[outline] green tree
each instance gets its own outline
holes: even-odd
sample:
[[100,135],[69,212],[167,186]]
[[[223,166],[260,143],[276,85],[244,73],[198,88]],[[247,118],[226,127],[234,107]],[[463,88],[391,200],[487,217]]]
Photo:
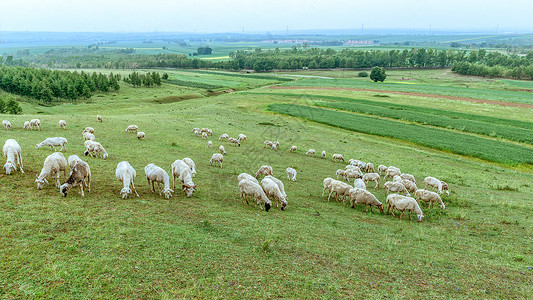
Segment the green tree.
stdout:
[[6,105],[3,99],[1,97],[0,100],[0,113],[5,113],[6,111]]
[[381,67],[376,66],[371,69],[370,78],[372,81],[377,82],[379,81],[382,82],[386,79],[386,76],[385,69]]
[[20,114],[22,113],[22,109],[19,104],[18,102],[13,99],[10,99],[7,104],[6,107],[6,111],[11,114]]

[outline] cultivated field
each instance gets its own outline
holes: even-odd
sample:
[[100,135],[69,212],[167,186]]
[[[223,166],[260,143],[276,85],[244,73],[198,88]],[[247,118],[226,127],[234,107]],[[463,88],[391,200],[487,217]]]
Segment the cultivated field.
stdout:
[[[391,71],[384,85],[355,77],[358,72],[301,72],[292,74],[331,77],[336,79],[301,78],[285,82],[281,73],[264,75],[216,72],[169,70],[169,82],[158,88],[132,88],[122,82],[120,92],[96,95],[86,102],[45,107],[23,102],[24,116],[1,115],[13,124],[13,132],[0,130],[1,142],[14,137],[22,147],[25,174],[0,175],[0,298],[282,298],[531,298],[533,281],[533,226],[531,202],[533,195],[532,109],[443,98],[439,95],[533,105],[529,82],[455,76],[447,70]],[[447,209],[421,207],[426,217],[420,222],[378,213],[365,213],[362,205],[351,207],[322,197],[322,180],[346,165],[330,160],[333,153],[379,164],[396,166],[416,177],[419,188],[427,175],[436,177],[450,184],[450,196],[442,196]],[[82,131],[86,126],[94,126],[96,138],[110,154],[108,159],[86,158],[93,175],[91,190],[83,199],[74,188],[65,199],[52,184],[38,191],[34,181],[51,149],[34,147],[47,137],[62,136],[69,140],[65,156],[84,153]],[[253,174],[264,164],[272,165],[275,176],[284,181],[289,204],[285,212],[274,206],[269,212],[240,202],[236,176],[243,172]],[[198,190],[188,199],[177,187],[170,201],[151,193],[144,176],[144,167],[152,162],[170,172],[170,163],[188,156],[196,162]],[[136,186],[141,198],[120,199],[121,184],[115,177],[117,162],[128,160],[137,172]],[[246,134],[249,139],[238,148],[217,140],[221,133]],[[221,143],[227,149],[223,169],[209,165],[209,159]],[[190,131],[194,127],[213,128],[213,148]],[[22,130],[23,122],[38,117],[43,127],[41,132]],[[147,134],[143,141],[123,130],[132,123]],[[272,151],[263,147],[264,140],[280,140],[280,150]],[[291,166],[298,171],[297,182],[288,181],[284,169]],[[367,189],[384,203],[386,192],[371,185]],[[294,89],[271,89],[272,85],[306,87]],[[58,129],[57,121],[65,118],[67,130]],[[304,156],[309,147],[317,150],[317,156]],[[322,149],[328,151],[327,159],[319,159]],[[288,153],[291,145],[298,145],[297,153]],[[316,89],[312,87],[340,87],[349,89]],[[102,123],[95,121],[98,113],[104,118]],[[407,94],[394,94],[389,91],[411,92]]]

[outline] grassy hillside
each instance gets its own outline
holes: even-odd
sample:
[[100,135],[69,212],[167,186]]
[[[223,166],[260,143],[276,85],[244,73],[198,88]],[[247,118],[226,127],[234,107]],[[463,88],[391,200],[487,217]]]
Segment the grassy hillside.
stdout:
[[[25,174],[0,175],[0,298],[184,298],[316,298],[361,297],[428,298],[530,298],[533,272],[532,211],[529,199],[533,196],[533,170],[530,165],[512,166],[488,162],[389,138],[360,133],[268,112],[267,106],[276,103],[299,104],[315,101],[268,94],[274,90],[260,88],[257,95],[249,90],[271,82],[250,81],[248,92],[224,93],[216,96],[204,89],[165,84],[160,88],[136,89],[123,85],[120,92],[97,95],[87,102],[46,107],[24,104],[25,115],[1,115],[13,123],[14,131],[0,130],[0,142],[14,137],[22,147]],[[349,207],[322,197],[322,180],[345,166],[330,159],[333,153],[385,165],[394,165],[415,176],[420,188],[425,176],[434,176],[449,183],[451,194],[443,197],[446,210],[422,206],[425,216],[423,222],[373,213],[365,213],[363,206]],[[83,155],[84,148],[81,133],[86,126],[94,126],[96,138],[109,152],[109,159],[85,158],[94,174],[91,189],[84,199],[74,190],[64,199],[52,183],[39,192],[34,181],[51,149],[35,149],[35,144],[50,136],[64,136],[69,142],[65,155]],[[272,165],[275,175],[285,183],[289,204],[285,212],[275,207],[267,213],[252,205],[241,204],[236,177],[241,172],[254,173],[263,164]],[[320,91],[319,94],[407,104],[524,121],[531,112],[523,109],[396,95],[387,98],[373,97],[374,93],[346,91]],[[196,162],[198,190],[188,199],[177,187],[170,201],[151,193],[144,177],[144,166],[153,162],[170,172],[170,163],[189,156]],[[116,164],[126,159],[137,171],[136,186],[141,198],[120,199],[121,184],[115,177]],[[242,82],[250,79],[202,73],[193,78],[180,77],[181,71],[168,71],[173,79],[209,83],[226,80]],[[217,140],[222,133],[247,135],[248,141],[236,148]],[[208,161],[220,144],[225,145],[224,169],[210,166]],[[213,128],[213,148],[190,131],[194,127]],[[43,127],[42,132],[21,130],[22,122],[40,117]],[[141,141],[123,130],[132,123],[147,134]],[[310,148],[328,151],[328,160],[303,155]],[[280,151],[264,149],[263,140],[280,140]],[[298,171],[297,182],[287,181],[284,169],[291,166]],[[384,189],[368,188],[380,200],[385,201]],[[57,124],[59,119],[67,120],[67,130],[60,130]],[[298,145],[298,153],[288,153],[291,145]],[[96,114],[103,115],[103,123],[96,122]],[[198,95],[193,100],[185,95]]]

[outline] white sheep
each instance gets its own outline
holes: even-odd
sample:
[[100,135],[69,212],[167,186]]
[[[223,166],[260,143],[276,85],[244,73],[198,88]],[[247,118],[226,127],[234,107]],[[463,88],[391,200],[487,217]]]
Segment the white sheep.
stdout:
[[259,175],[263,175],[265,176],[269,175],[273,175],[273,170],[271,166],[267,165],[264,165],[259,168],[259,169],[255,174],[256,179]]
[[356,170],[350,169],[349,169],[344,172],[344,178],[347,182],[351,178],[355,179],[362,178],[363,176],[362,172]]
[[7,159],[3,167],[7,175],[11,174],[12,170],[17,171],[17,164],[24,175],[24,173],[21,153],[22,151],[20,145],[13,139],[9,139],[5,141],[3,148],[4,155]]
[[388,177],[392,178],[396,175],[401,175],[401,170],[398,168],[391,166],[389,166],[386,171],[384,179],[387,180]]
[[294,145],[290,147],[292,148],[289,149],[290,152],[297,152],[297,146]]
[[273,143],[271,147],[271,150],[276,150],[277,152],[278,148],[278,144]]
[[34,119],[30,120],[30,124],[29,124],[32,131],[34,127],[37,127],[38,130],[41,131],[41,123],[39,119]]
[[423,217],[424,217],[423,213],[415,199],[411,197],[408,197],[397,194],[391,194],[387,196],[386,202],[388,206],[386,214],[389,214],[389,209],[394,217],[394,209],[403,212],[399,215],[400,220],[406,210],[409,211],[409,217],[411,220],[411,211],[413,211],[417,214],[417,218],[418,222],[421,222]]
[[297,171],[293,168],[288,167],[287,169],[286,167],[286,172],[288,176],[288,179],[292,181],[296,181]]
[[324,159],[326,158],[326,152],[324,149],[321,153],[321,158]]
[[63,171],[66,180],[66,174],[67,162],[63,154],[59,152],[54,152],[56,153],[51,154],[45,159],[43,168],[40,173],[37,177],[35,181],[37,183],[37,187],[40,191],[43,188],[45,183],[48,183],[47,177],[56,175],[56,187],[60,188],[60,172]]
[[248,205],[249,203],[247,197],[250,196],[255,197],[257,206],[262,200],[265,206],[264,210],[268,212],[271,207],[271,202],[266,195],[261,186],[257,183],[250,180],[244,179],[239,181],[238,185],[241,195],[241,204],[245,200]]
[[102,122],[103,121],[101,115],[97,115],[97,121]]
[[273,143],[270,141],[266,140],[264,143],[265,147],[272,147]]
[[392,182],[388,181],[390,182],[385,182],[384,186],[385,188],[385,193],[387,196],[389,192],[393,192],[398,193],[402,192],[406,193],[406,196],[409,196],[409,192],[401,182]]
[[183,158],[183,162],[185,162],[190,169],[191,170],[191,174],[193,178],[195,177],[197,172],[196,172],[195,168],[196,166],[193,160],[187,157],[185,158]]
[[[60,192],[63,197],[66,197],[71,188],[79,184],[80,189],[80,193],[83,198],[84,196],[84,191],[83,187],[86,180],[90,183],[90,170],[89,166],[86,162],[79,160],[81,161],[77,161],[71,169],[70,176],[64,184],[60,186]],[[90,184],[89,186],[89,193],[90,191]]]
[[125,132],[137,132],[138,130],[138,126],[136,125],[129,125],[125,130]]
[[306,153],[305,155],[312,155],[316,154],[315,150],[313,149],[309,149]]
[[145,137],[145,133],[141,131],[138,131],[137,133],[137,137],[139,140]]
[[245,142],[247,139],[246,135],[242,134],[239,134],[238,138],[239,142]]
[[23,129],[27,130],[31,130],[30,122],[29,121],[25,121],[23,127]]
[[202,132],[202,139],[207,139],[208,137],[207,133],[206,132]]
[[384,206],[373,194],[366,190],[358,188],[354,188],[349,190],[349,192],[351,207],[354,208],[356,203],[357,204],[363,204],[366,206],[366,210],[364,211],[368,212],[368,207],[370,207],[371,214],[373,212],[372,210],[373,206],[377,206],[379,209],[381,214],[382,212],[383,214]]
[[94,134],[95,131],[94,128],[90,127],[86,127],[83,131],[82,134],[86,132],[88,132]]
[[[71,170],[70,174],[72,174],[72,170],[77,163],[85,163],[84,161],[80,159],[77,155],[70,155],[68,158],[68,164]],[[88,188],[89,193],[90,191],[90,183],[91,175],[90,168],[87,163],[86,169],[87,167],[88,175],[87,177],[88,181],[83,180],[83,182]]]
[[210,139],[207,144],[208,149],[209,148],[212,147],[212,142]]
[[340,154],[336,154],[336,153],[332,155],[333,160],[336,161],[340,161],[344,162],[345,161],[342,155]]
[[195,131],[194,132],[195,136],[197,136],[198,138],[199,134],[199,131],[197,130]]
[[193,134],[196,130],[197,131],[199,132],[200,128],[193,128],[192,130]]
[[339,177],[344,177],[346,171],[341,169],[338,169],[336,172],[337,179],[339,179]]
[[368,184],[369,181],[373,181],[376,183],[375,188],[379,188],[380,179],[380,175],[377,173],[368,173],[363,175],[363,178],[362,178],[365,184]]
[[380,175],[384,175],[386,172],[388,168],[384,165],[379,165],[378,168],[378,172]]
[[326,195],[325,194],[325,190],[327,189],[329,193],[331,185],[331,184],[334,179],[329,177],[328,177],[323,180],[323,192],[322,196]]
[[416,180],[414,176],[410,174],[405,173],[401,173],[400,176],[401,178],[405,180],[409,180],[416,184]]
[[55,152],[56,150],[55,146],[61,146],[61,147],[60,151],[66,150],[67,139],[66,139],[62,137],[51,137],[53,138],[48,138],[46,139],[42,142],[38,144],[37,143],[35,148],[38,149],[44,146],[50,146]]
[[239,174],[237,178],[239,180],[237,181],[246,180],[244,179],[253,181],[258,184],[259,184],[258,180],[254,177],[251,175],[247,173],[242,173],[240,174]]
[[226,153],[225,149],[223,145],[220,145],[219,148],[220,153],[224,155],[226,155]]
[[437,189],[438,193],[441,194],[442,194],[443,190],[446,190],[446,194],[449,195],[448,185],[443,181],[438,180],[437,178],[431,177],[426,177],[424,180],[426,191],[428,185],[436,189]]
[[[169,176],[167,172],[163,169],[159,167],[152,163],[147,165],[144,169],[148,184],[151,189],[151,191],[155,193],[155,183],[158,182],[159,193],[160,197],[163,194],[166,199],[169,199],[174,191],[170,187],[169,180]],[[163,189],[161,189],[161,184],[163,184]]]
[[[192,180],[193,175],[191,170],[194,170],[194,162],[189,158],[185,158],[182,160],[177,160],[171,165],[173,176],[173,186],[175,189],[175,182],[176,176],[180,181],[182,186],[182,190],[185,192],[187,197],[191,197],[197,186]],[[191,167],[187,161],[191,161],[193,165],[191,169]],[[193,174],[196,174],[195,170]]]
[[403,179],[402,183],[406,188],[409,192],[411,194],[415,193],[418,188],[417,189],[416,183],[412,182],[411,180]]
[[269,175],[268,175],[263,178],[268,178],[277,184],[278,187],[285,198],[285,200],[288,200],[288,197],[285,191],[284,185],[282,181],[278,179],[273,176]]
[[416,201],[422,200],[425,202],[429,202],[429,207],[431,208],[433,203],[435,203],[439,204],[440,208],[444,210],[445,206],[441,198],[437,193],[423,189],[419,189],[415,191]]
[[287,206],[287,202],[285,197],[275,182],[269,178],[265,177],[261,182],[261,186],[267,197],[273,198],[277,200],[276,202],[276,206],[278,206],[278,201],[281,205],[281,210],[285,210]]
[[229,139],[229,135],[225,133],[221,135],[220,134],[219,141],[227,141]]
[[107,152],[99,142],[91,141],[92,140],[88,140],[84,142],[86,149],[84,153],[85,156],[91,155],[91,157],[98,157],[99,152],[100,153],[102,154],[102,158],[105,159],[109,156]]
[[2,123],[6,131],[7,130],[11,130],[11,125],[10,121],[7,120],[3,120]]
[[59,120],[59,127],[63,129],[66,129],[66,121],[64,120]]
[[374,167],[373,163],[369,162],[365,165],[364,171],[368,173],[372,173],[376,172],[374,168]]
[[359,160],[354,159],[350,159],[349,162],[349,164],[353,166],[357,166],[358,168],[363,169],[366,167],[366,163]]
[[85,141],[88,140],[95,141],[95,135],[89,132],[84,132],[83,135],[83,137]]
[[398,175],[394,175],[393,178],[394,179],[391,181],[396,182],[402,183],[403,181],[403,179]]
[[212,164],[215,163],[215,167],[218,162],[220,164],[220,168],[223,168],[223,155],[219,153],[214,153],[209,161],[210,165],[214,165]]
[[230,145],[235,146],[239,146],[240,148],[240,143],[238,139],[232,138],[231,137],[227,140],[229,140]]
[[366,190],[366,185],[364,181],[361,179],[359,178],[354,180],[354,188],[358,188]]
[[328,197],[328,203],[330,200],[330,198],[333,193],[335,193],[335,200],[338,201],[338,197],[342,195],[343,205],[345,202],[345,200],[348,195],[349,197],[349,191],[352,187],[352,186],[344,182],[336,180],[333,180],[330,184],[329,191],[330,189],[330,193]]
[[[134,185],[134,181],[136,177],[136,170],[126,161],[122,161],[117,164],[116,173],[116,177],[119,181],[123,183],[123,187],[120,192],[122,199],[127,199],[128,195],[132,194],[132,190],[134,191],[137,197],[140,197],[136,190]],[[132,188],[132,189],[130,189],[130,184]]]

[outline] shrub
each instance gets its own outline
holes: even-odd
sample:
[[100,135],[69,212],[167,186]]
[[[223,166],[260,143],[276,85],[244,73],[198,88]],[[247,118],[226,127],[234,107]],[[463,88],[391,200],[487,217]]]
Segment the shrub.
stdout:
[[357,76],[360,77],[367,77],[369,76],[368,72],[364,71],[360,71],[362,72],[358,72]]

